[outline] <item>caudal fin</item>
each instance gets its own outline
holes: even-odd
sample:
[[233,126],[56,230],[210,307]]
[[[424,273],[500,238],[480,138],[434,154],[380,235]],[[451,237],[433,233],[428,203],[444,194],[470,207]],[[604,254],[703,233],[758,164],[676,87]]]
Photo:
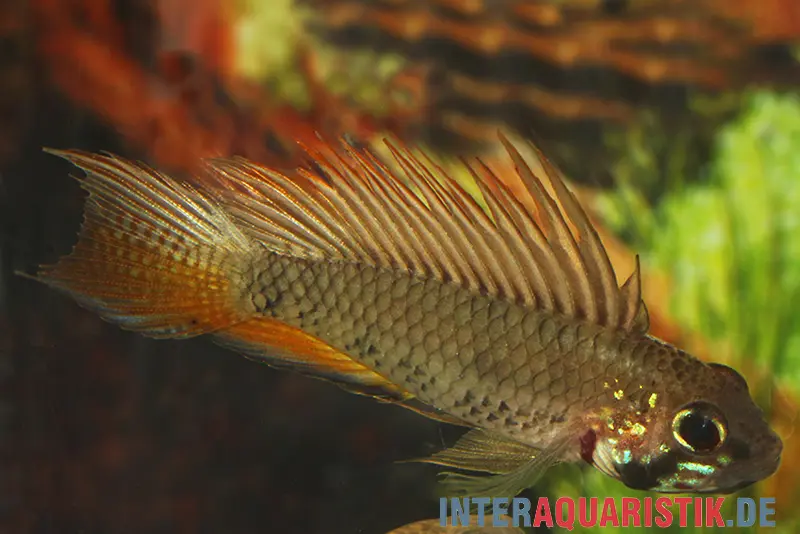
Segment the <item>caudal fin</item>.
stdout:
[[222,329],[247,319],[250,315],[239,298],[242,281],[240,270],[255,246],[214,203],[197,191],[143,165],[109,156],[75,151],[47,150],[79,166],[86,174],[79,182],[89,193],[79,240],[72,253],[50,266],[43,266],[37,276],[43,282],[72,296],[83,306],[126,329],[137,331],[152,337],[189,337]]

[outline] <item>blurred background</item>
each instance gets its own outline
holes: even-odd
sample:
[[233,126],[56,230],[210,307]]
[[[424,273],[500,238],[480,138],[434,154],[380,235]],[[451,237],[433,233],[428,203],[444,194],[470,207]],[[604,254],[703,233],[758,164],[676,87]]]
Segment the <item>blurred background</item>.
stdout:
[[[202,340],[154,342],[119,330],[14,271],[29,272],[71,250],[80,223],[83,196],[67,164],[42,153],[42,146],[112,151],[189,179],[202,157],[237,154],[284,169],[298,164],[297,140],[314,144],[317,132],[372,143],[387,135],[426,147],[458,175],[457,156],[495,157],[498,128],[537,142],[564,171],[602,230],[618,271],[631,272],[634,252],[642,254],[645,296],[656,335],[707,358],[739,368],[786,443],[781,470],[742,495],[777,497],[777,532],[795,532],[800,526],[800,442],[795,432],[800,383],[800,85],[800,3],[789,0],[0,0],[0,533],[190,533],[383,534],[405,523],[438,516],[434,467],[394,462],[427,454],[456,439],[460,431],[340,390],[334,386],[259,366]],[[525,496],[643,496],[602,475],[576,466],[563,466]]]

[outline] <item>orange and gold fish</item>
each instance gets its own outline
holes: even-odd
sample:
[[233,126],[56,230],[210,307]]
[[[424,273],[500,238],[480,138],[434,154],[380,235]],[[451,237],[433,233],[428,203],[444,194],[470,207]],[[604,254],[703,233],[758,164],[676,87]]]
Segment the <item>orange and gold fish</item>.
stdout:
[[[308,150],[310,162],[289,174],[239,158],[212,160],[194,187],[143,165],[113,156],[71,151],[52,151],[83,169],[82,185],[89,193],[80,238],[72,253],[40,271],[39,278],[120,327],[158,338],[185,338],[204,335],[257,361],[330,380],[348,389],[402,405],[433,418],[472,428],[456,445],[422,461],[486,475],[450,474],[448,491],[466,491],[472,495],[512,495],[533,484],[546,469],[559,462],[584,461],[633,488],[670,492],[731,492],[770,476],[778,467],[782,444],[750,396],[745,379],[728,366],[704,363],[677,348],[648,335],[648,316],[641,297],[639,267],[620,285],[600,239],[583,210],[558,173],[537,151],[521,150],[502,138],[516,171],[502,179],[479,160],[469,165],[482,198],[476,199],[432,161],[410,149],[386,142],[392,157],[382,160],[371,151],[345,142]],[[513,197],[507,184],[515,181],[523,198]]]

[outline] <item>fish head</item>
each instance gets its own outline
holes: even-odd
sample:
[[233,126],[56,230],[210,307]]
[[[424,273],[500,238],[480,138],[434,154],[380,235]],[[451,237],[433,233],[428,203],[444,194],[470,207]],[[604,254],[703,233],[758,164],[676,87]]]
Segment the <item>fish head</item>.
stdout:
[[763,413],[750,395],[745,379],[732,368],[719,364],[705,365],[705,386],[690,396],[665,392],[664,402],[650,410],[623,415],[628,425],[613,424],[615,432],[601,431],[594,437],[592,463],[602,471],[620,480],[631,488],[668,493],[732,493],[770,476],[777,470],[782,452],[782,441],[765,420]]

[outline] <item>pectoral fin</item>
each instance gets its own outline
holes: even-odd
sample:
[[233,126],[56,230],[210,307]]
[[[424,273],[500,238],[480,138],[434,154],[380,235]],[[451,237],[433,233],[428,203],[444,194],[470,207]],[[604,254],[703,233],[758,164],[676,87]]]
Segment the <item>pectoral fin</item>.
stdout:
[[492,475],[467,475],[462,473],[442,472],[442,494],[446,496],[463,496],[514,497],[525,489],[534,485],[547,469],[559,462],[567,440],[560,440],[546,449],[537,449],[493,433],[478,429],[474,429],[465,434],[454,446],[439,452],[428,458],[413,460],[466,470],[487,473]]
[[462,436],[456,444],[451,447],[438,452],[427,458],[414,459],[409,461],[428,463],[461,469],[496,474],[512,472],[536,456],[538,450],[526,445],[480,429],[473,429]]

